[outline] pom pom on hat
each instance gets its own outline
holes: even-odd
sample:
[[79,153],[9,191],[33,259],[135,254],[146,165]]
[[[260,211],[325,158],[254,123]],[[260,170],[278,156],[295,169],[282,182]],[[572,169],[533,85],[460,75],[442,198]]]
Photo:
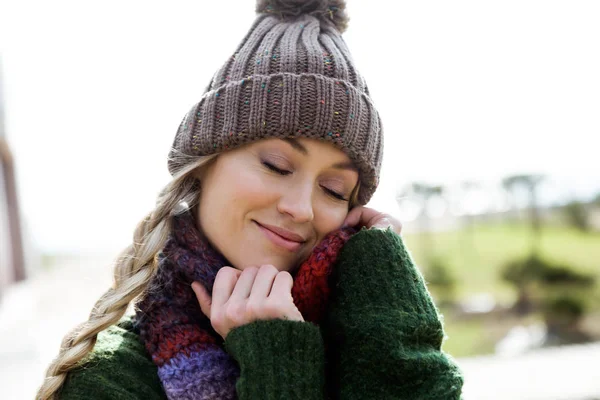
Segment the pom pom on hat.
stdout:
[[319,18],[331,21],[342,34],[347,28],[349,19],[345,11],[346,5],[346,0],[257,0],[256,12],[261,13],[278,15],[283,18],[288,17],[295,17],[305,14],[312,15]]

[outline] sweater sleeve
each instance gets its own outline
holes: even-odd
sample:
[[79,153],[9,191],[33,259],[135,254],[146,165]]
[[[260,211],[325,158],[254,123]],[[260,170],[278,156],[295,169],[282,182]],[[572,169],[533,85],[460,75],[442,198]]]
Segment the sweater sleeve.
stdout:
[[240,376],[236,384],[238,400],[262,399],[267,400],[283,399],[324,400],[324,343],[318,326],[308,322],[278,320],[256,321],[237,328],[229,333],[225,342],[226,349],[238,363],[240,367]]
[[99,334],[95,347],[83,364],[70,372],[60,393],[59,399],[64,400],[162,400],[166,398],[157,374],[157,368],[147,355],[144,347],[137,334],[132,331],[133,327],[130,318],[126,317],[117,325],[111,327]]
[[440,318],[422,277],[408,253],[400,236],[389,230],[363,229],[347,242],[342,250],[334,271],[331,303],[324,332],[326,339],[329,364],[327,369],[333,397],[343,399],[409,399],[413,400],[436,399],[460,399],[463,381],[462,375],[451,357],[440,350],[444,334]]

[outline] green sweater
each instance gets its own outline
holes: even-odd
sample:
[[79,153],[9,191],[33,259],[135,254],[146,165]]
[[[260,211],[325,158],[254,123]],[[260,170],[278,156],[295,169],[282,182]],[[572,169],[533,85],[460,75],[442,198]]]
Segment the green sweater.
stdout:
[[[240,376],[236,386],[239,399],[378,399],[460,399],[463,379],[457,366],[450,357],[441,351],[443,332],[441,321],[420,273],[415,266],[400,237],[391,230],[363,229],[351,238],[342,249],[332,278],[335,283],[331,296],[326,323],[319,327],[310,323],[280,320],[258,321],[232,330],[225,341],[225,349],[240,365]],[[166,398],[157,374],[157,368],[151,361],[133,328],[131,318],[125,318],[118,324],[99,334],[97,343],[85,364],[70,373],[59,397],[64,400],[83,399],[139,399],[150,400]]]

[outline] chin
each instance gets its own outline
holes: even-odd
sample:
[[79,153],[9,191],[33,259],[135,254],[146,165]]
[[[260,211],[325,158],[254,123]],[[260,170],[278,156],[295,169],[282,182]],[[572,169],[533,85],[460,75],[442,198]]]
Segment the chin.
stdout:
[[250,266],[254,266],[258,268],[264,265],[272,265],[276,267],[279,271],[290,271],[289,266],[293,266],[297,265],[293,262],[288,260],[284,261],[279,258],[267,255],[258,255],[251,257],[242,257],[245,261],[242,263],[237,263],[230,265],[234,268],[242,271]]
[[269,264],[273,265],[280,271],[290,271],[294,268],[295,264],[294,262],[287,260],[275,259],[271,258],[267,258],[268,261],[262,264]]

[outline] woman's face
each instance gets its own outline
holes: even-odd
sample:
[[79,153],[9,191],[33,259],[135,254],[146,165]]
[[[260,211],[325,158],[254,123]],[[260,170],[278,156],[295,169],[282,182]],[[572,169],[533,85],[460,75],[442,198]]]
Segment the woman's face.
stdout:
[[341,227],[349,210],[349,199],[358,181],[358,173],[346,154],[330,144],[310,139],[270,139],[259,141],[221,154],[201,175],[202,188],[197,211],[198,227],[216,249],[238,269],[271,264],[281,271],[289,271],[308,258],[312,250],[328,233]]

